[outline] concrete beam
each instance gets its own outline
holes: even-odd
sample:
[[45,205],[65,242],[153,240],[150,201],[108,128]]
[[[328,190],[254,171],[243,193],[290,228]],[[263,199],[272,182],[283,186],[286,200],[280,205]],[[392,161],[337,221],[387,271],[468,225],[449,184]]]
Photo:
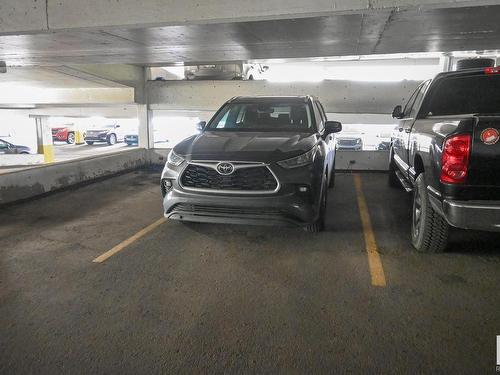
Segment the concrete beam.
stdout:
[[75,107],[71,106],[47,107],[40,107],[32,109],[16,110],[15,109],[4,111],[2,112],[21,115],[32,116],[42,116],[65,117],[75,118],[98,117],[114,118],[118,119],[121,118],[125,119],[138,118],[138,107],[134,104],[127,104],[129,105],[97,106],[96,107],[90,106],[81,106]]
[[45,68],[70,76],[111,87],[121,87],[125,86],[134,88],[135,102],[141,104],[145,103],[144,91],[146,76],[146,72],[144,68],[140,66],[125,64],[81,64],[83,65],[49,67]]
[[0,6],[0,34],[30,33],[53,30],[64,30],[94,28],[139,27],[181,25],[299,18],[347,13],[356,13],[396,8],[442,8],[472,6],[495,5],[499,1],[489,0],[353,0],[319,0],[311,2],[300,0],[270,0],[257,4],[244,0],[209,0],[205,1],[193,0],[178,1],[174,0],[129,0],[113,1],[91,0],[84,1],[78,0],[3,0]]
[[372,82],[332,81],[326,80],[321,82],[307,83],[302,82],[286,83],[276,83],[265,81],[200,81],[196,82],[178,81],[163,82],[159,81],[148,82],[148,93],[150,108],[154,110],[181,110],[215,111],[226,101],[234,96],[257,95],[313,95],[318,97],[324,105],[326,111],[330,113],[360,113],[383,114],[391,113],[395,105],[404,103],[418,85],[418,81],[386,82]]
[[11,107],[15,108],[19,106],[28,105],[50,105],[54,106],[69,105],[109,105],[130,104],[134,103],[134,89],[129,87],[117,88],[38,88],[35,87],[29,88],[21,86],[12,86],[0,84],[0,107],[5,108]]

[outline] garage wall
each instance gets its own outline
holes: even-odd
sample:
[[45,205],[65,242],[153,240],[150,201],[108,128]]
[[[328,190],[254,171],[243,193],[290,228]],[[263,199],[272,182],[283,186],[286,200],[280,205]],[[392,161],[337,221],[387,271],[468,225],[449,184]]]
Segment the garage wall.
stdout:
[[320,99],[327,113],[390,114],[395,105],[405,102],[420,82],[416,81],[386,82],[366,82],[325,80],[320,82],[299,82],[283,83],[264,81],[151,81],[147,83],[147,92],[151,110],[178,110],[215,111],[226,101],[234,96],[257,95],[315,95]]
[[135,169],[149,164],[149,156],[146,149],[136,149],[78,160],[57,163],[0,174],[0,205],[22,200],[83,183],[125,171]]

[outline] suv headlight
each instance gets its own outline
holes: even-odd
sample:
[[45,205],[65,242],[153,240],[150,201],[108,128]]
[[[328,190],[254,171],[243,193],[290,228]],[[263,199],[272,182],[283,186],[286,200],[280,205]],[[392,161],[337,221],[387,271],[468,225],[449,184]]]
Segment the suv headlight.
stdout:
[[168,158],[167,162],[172,165],[177,167],[183,163],[185,159],[178,155],[172,150],[171,150],[168,156]]
[[283,167],[288,169],[300,167],[311,164],[314,160],[315,155],[317,151],[317,147],[315,146],[309,151],[303,154],[296,157],[284,160],[278,162],[276,163],[282,167]]

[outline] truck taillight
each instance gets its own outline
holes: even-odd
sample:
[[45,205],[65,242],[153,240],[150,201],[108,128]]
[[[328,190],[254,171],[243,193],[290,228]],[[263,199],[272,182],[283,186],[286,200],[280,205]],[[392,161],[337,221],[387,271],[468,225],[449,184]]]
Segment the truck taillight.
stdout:
[[470,153],[472,140],[470,134],[461,134],[459,135],[452,136],[445,140],[442,153],[442,166],[440,180],[443,183],[458,184],[465,182],[468,172]]
[[500,67],[488,67],[484,69],[485,74],[500,74]]

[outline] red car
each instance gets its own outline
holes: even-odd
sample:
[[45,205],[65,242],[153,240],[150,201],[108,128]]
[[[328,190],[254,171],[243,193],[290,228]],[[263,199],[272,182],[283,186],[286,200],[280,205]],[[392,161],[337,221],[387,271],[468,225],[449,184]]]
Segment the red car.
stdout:
[[74,130],[73,130],[68,127],[54,127],[56,128],[52,128],[52,137],[54,141],[63,141],[69,144],[74,144],[75,142],[75,134]]

